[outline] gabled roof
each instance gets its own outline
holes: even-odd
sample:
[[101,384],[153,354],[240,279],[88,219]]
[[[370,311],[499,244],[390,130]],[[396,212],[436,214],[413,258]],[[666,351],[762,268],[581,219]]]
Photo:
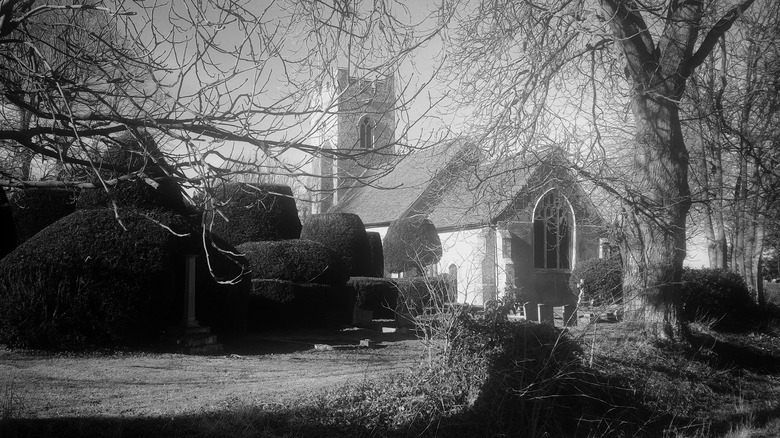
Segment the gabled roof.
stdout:
[[574,180],[569,170],[569,162],[554,150],[541,156],[533,154],[516,154],[509,157],[487,157],[473,144],[461,140],[449,142],[436,147],[417,151],[399,160],[390,172],[368,185],[349,189],[332,211],[357,213],[367,226],[383,226],[398,218],[415,214],[425,214],[439,230],[474,227],[509,219],[530,220],[518,216],[532,208],[541,191],[553,186],[562,187],[578,209],[599,222],[598,213]]

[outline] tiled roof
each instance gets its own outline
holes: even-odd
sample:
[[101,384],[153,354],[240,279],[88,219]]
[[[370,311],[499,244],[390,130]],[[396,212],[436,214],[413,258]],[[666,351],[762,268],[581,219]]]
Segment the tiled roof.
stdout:
[[[349,212],[358,214],[367,226],[385,225],[400,217],[415,214],[426,214],[438,229],[464,228],[488,224],[510,216],[524,220],[530,220],[517,215],[529,214],[529,203],[535,202],[541,191],[557,182],[556,186],[568,186],[569,195],[576,199],[583,195],[567,169],[567,162],[562,158],[557,161],[557,166],[541,164],[538,156],[517,154],[509,157],[495,158],[486,157],[473,144],[462,141],[454,141],[432,148],[418,151],[401,159],[390,172],[369,185],[352,188],[331,211]],[[588,200],[571,199],[589,212],[594,211]],[[550,162],[550,155],[545,155],[544,161]]]

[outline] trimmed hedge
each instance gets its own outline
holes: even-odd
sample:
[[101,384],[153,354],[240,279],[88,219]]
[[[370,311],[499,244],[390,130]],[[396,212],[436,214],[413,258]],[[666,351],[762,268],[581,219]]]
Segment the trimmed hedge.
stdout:
[[225,183],[216,188],[214,195],[217,200],[226,204],[219,208],[229,221],[225,221],[219,214],[215,214],[212,231],[235,245],[249,242],[297,239],[301,236],[301,224],[291,188],[283,185],[266,184]]
[[333,250],[318,242],[307,240],[286,240],[282,241],[247,242],[237,246],[240,252],[245,253],[252,270],[252,277],[256,279],[275,279],[299,283],[313,283],[337,286],[343,285],[349,278],[341,257]]
[[384,256],[381,235],[377,232],[367,232],[371,257],[370,270],[368,276],[380,278],[384,277]]
[[737,273],[721,269],[713,269],[705,268],[697,269],[685,268],[682,277],[682,291],[683,315],[689,321],[695,321],[701,318],[715,320],[715,327],[729,327],[748,317],[754,311],[755,305],[745,282]]
[[[154,178],[166,177],[173,175],[173,169],[166,161],[164,155],[160,150],[151,134],[144,129],[133,133],[126,131],[116,137],[116,143],[107,143],[107,148],[94,159],[101,175],[105,179],[111,179],[139,171],[143,171],[147,177]],[[104,164],[126,168],[128,172],[118,172],[103,166]]]
[[17,236],[12,209],[4,189],[0,187],[0,260],[17,246]]
[[384,253],[385,271],[393,273],[405,272],[412,270],[422,273],[424,267],[438,262],[442,255],[441,243],[435,226],[430,220],[420,214],[415,216],[405,217],[392,222],[389,227],[383,243]]
[[343,257],[346,268],[350,277],[363,276],[369,276],[371,272],[371,252],[367,235],[363,222],[357,215],[349,213],[325,213],[310,216],[306,221],[301,232],[301,239],[306,239],[316,241],[334,250]]
[[359,309],[372,310],[374,319],[394,319],[399,292],[395,279],[390,279],[370,277],[353,277],[347,282],[347,286],[354,291],[356,301],[354,306]]
[[582,261],[577,263],[570,276],[569,284],[570,290],[577,295],[581,280],[584,291],[582,300],[593,300],[596,305],[607,305],[621,302],[623,295],[622,291],[623,279],[623,272],[622,263],[620,257],[612,257],[603,259],[596,258]]
[[77,195],[76,191],[68,189],[48,188],[27,188],[15,190],[10,197],[18,243],[22,243],[49,225],[75,211],[74,201]]
[[413,277],[394,279],[399,294],[396,311],[398,314],[415,316],[420,315],[424,312],[426,308],[433,306],[440,306],[448,301],[448,288],[450,284],[447,274],[435,277]]
[[135,179],[118,181],[114,186],[109,186],[108,193],[103,189],[95,189],[83,190],[76,203],[76,209],[100,209],[113,207],[112,201],[116,201],[117,206],[123,208],[158,210],[168,210],[186,215],[191,212],[183,198],[181,188],[174,178],[161,178],[157,180],[158,187],[156,188],[149,184],[144,179]]
[[[185,218],[172,212],[150,211],[123,211],[121,219],[126,231],[120,226],[111,209],[80,210],[54,223],[18,247],[0,262],[0,341],[13,346],[38,348],[73,349],[100,347],[135,346],[157,341],[162,328],[180,323],[182,317],[184,290],[184,254],[202,253],[200,234]],[[221,295],[214,300],[220,304],[200,307],[202,319],[214,322],[207,315],[229,306],[232,302]],[[217,289],[200,277],[198,287],[206,287],[215,295]],[[217,253],[211,263],[219,264]],[[235,319],[240,310],[231,314]]]
[[256,330],[286,328],[313,328],[340,327],[348,324],[351,320],[354,297],[347,288],[310,283],[296,283],[280,280],[252,279],[252,290],[249,296],[247,318],[249,330]]

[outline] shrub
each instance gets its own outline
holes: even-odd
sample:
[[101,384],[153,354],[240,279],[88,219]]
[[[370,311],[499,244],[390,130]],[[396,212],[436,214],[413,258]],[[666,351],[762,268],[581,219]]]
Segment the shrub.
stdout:
[[216,187],[214,195],[215,199],[224,204],[219,209],[228,218],[226,222],[219,214],[215,214],[212,231],[235,245],[247,242],[270,241],[292,239],[298,239],[301,234],[301,224],[291,188],[283,185],[263,184],[227,183]]
[[342,256],[348,273],[350,277],[359,276],[367,276],[371,273],[370,260],[371,255],[368,238],[362,221],[357,215],[348,213],[324,213],[310,216],[304,225],[301,234],[301,239],[313,240],[333,249]]
[[4,189],[0,187],[0,231],[0,256],[0,260],[17,246],[17,237],[12,210]]
[[753,310],[754,306],[752,298],[745,282],[737,273],[721,269],[711,269],[707,268],[695,269],[687,268],[683,271],[682,282],[682,291],[683,315],[687,320],[692,321],[701,318],[716,320],[715,326],[726,327],[733,325],[749,315]]
[[621,261],[619,257],[612,257],[601,259],[591,259],[578,262],[572,272],[569,282],[569,287],[574,293],[578,293],[581,280],[583,291],[583,300],[593,300],[595,304],[600,305],[616,303],[622,301],[622,293],[623,273]]
[[368,276],[380,278],[384,276],[384,258],[381,235],[377,232],[367,232],[368,239],[371,257],[370,256],[371,264],[370,270]]
[[347,283],[348,287],[353,288],[356,299],[355,307],[361,309],[373,311],[374,318],[379,319],[394,319],[398,296],[398,290],[395,280],[389,279],[370,277],[353,277]]
[[437,230],[430,220],[421,215],[416,215],[409,217],[405,217],[392,222],[389,227],[383,243],[384,253],[385,271],[394,273],[412,270],[422,273],[424,267],[438,262],[442,255],[442,249]]
[[[0,262],[0,340],[14,346],[41,348],[78,348],[109,345],[124,345],[151,340],[164,325],[176,321],[172,306],[175,300],[174,255],[188,252],[189,239],[181,239],[141,215],[125,215],[122,219],[127,231],[123,232],[110,210],[91,210],[76,212],[49,226],[20,246]],[[178,232],[186,232],[188,227],[182,219],[172,214],[150,213],[151,217]]]
[[[143,172],[148,178],[156,178],[172,176],[174,172],[173,168],[167,163],[153,136],[147,130],[137,130],[133,132],[127,131],[117,136],[115,143],[107,143],[106,149],[100,152],[98,156],[93,159],[97,166],[103,179],[111,179],[137,172]],[[116,166],[127,171],[122,171],[110,169],[109,166]]]
[[[121,226],[110,209],[79,210],[54,223],[17,248],[0,262],[0,341],[15,346],[39,348],[74,349],[97,347],[135,346],[156,341],[162,328],[181,322],[184,293],[184,254],[202,254],[200,235],[184,217],[171,212],[122,210]],[[227,308],[229,299],[220,294],[210,306],[201,306],[201,315],[208,321],[211,312],[218,312]],[[200,277],[198,288],[210,288],[211,284]],[[212,264],[219,264],[220,255],[212,254]]]
[[318,242],[307,240],[287,240],[281,241],[247,242],[238,246],[238,250],[246,255],[252,270],[252,277],[256,279],[275,279],[289,281],[295,283],[313,283],[337,286],[343,285],[348,278],[342,259],[335,251]]
[[181,188],[173,178],[159,178],[155,181],[158,187],[154,187],[142,179],[137,178],[128,180],[120,180],[115,185],[109,186],[108,191],[99,188],[82,190],[75,207],[81,209],[92,209],[113,208],[113,201],[119,207],[124,208],[153,210],[167,210],[186,215],[191,212],[183,198]]
[[413,277],[394,279],[395,284],[398,289],[399,297],[397,308],[397,312],[406,315],[416,316],[424,313],[425,309],[434,306],[441,306],[448,301],[448,288],[450,283],[447,276],[439,276],[435,277]]
[[22,243],[49,225],[73,212],[75,208],[74,200],[77,194],[74,190],[46,188],[27,188],[15,190],[11,196],[11,201],[18,242]]
[[348,324],[351,320],[354,299],[346,288],[310,283],[296,283],[280,280],[252,279],[252,290],[249,296],[247,320],[250,331],[274,328],[303,328],[338,327]]

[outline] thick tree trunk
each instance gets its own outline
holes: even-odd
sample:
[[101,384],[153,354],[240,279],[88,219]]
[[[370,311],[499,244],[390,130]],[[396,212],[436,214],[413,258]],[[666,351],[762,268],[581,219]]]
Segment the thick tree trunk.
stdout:
[[683,329],[680,290],[683,262],[686,251],[686,218],[691,202],[687,177],[688,169],[688,157],[681,131],[678,108],[672,99],[659,98],[659,93],[642,93],[633,98],[633,111],[637,124],[636,151],[633,169],[632,192],[627,206],[626,237],[624,244],[624,292],[626,298],[628,318],[641,322],[651,336],[668,339],[680,339]]

